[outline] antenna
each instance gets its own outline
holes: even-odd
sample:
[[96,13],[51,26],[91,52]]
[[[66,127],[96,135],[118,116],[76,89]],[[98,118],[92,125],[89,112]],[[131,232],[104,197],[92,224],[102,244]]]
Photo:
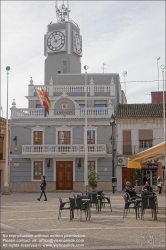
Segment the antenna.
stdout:
[[104,67],[105,65],[110,66],[107,64],[103,63],[103,67],[100,67],[103,69],[103,73],[104,73],[104,69],[108,69]]
[[70,10],[69,9],[69,5],[68,0],[67,1],[67,8],[65,5],[63,0],[63,4],[59,7],[58,8],[57,1],[55,2],[56,14],[57,18],[57,22],[62,22],[69,21],[69,14]]

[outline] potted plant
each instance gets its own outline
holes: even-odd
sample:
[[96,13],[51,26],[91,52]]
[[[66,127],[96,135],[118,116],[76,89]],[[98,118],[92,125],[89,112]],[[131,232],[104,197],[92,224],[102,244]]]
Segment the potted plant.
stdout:
[[95,170],[93,170],[89,172],[88,177],[88,186],[92,188],[93,191],[97,186],[99,177],[98,176],[98,175]]
[[142,189],[141,180],[141,169],[135,169],[134,176],[136,183],[135,189],[136,193],[141,193]]

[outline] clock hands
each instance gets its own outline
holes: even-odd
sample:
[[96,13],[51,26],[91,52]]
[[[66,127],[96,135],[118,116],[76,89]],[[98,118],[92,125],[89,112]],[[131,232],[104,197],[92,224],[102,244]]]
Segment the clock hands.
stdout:
[[61,40],[61,38],[57,39],[56,40],[54,36],[55,41],[54,39],[54,41],[56,44],[58,40]]

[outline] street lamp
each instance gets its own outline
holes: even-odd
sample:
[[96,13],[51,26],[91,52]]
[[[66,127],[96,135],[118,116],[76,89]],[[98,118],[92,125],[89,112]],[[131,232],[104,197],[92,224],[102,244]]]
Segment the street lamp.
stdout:
[[[112,135],[111,139],[112,145],[112,181],[114,176],[115,178],[114,174],[115,176],[115,168],[114,164],[115,166],[114,162],[115,150],[114,146],[115,148],[115,138],[114,140],[115,136],[115,129],[114,129],[116,124],[115,117],[112,113],[110,125],[112,128]],[[115,190],[115,186],[113,185],[112,185],[113,190],[112,190],[114,194]]]
[[[161,65],[160,67],[162,70],[163,84],[163,119],[164,133],[164,143],[166,140],[166,132],[165,128],[166,130],[165,121],[165,88],[164,79],[164,75],[165,65]],[[166,156],[165,154],[164,159],[165,171],[164,171],[165,187],[166,189]]]
[[158,92],[159,90],[159,66],[158,62],[160,59],[160,57],[156,57],[157,63],[158,75]]
[[10,67],[8,66],[6,67],[7,73],[7,103],[6,118],[6,154],[5,169],[5,180],[3,190],[3,194],[10,194],[9,190],[8,177],[8,150],[9,152],[8,145],[8,78]]
[[[125,97],[126,95],[126,83],[127,71],[123,71],[123,73],[122,73],[124,77],[124,83],[125,93]],[[127,100],[127,97],[126,98]]]

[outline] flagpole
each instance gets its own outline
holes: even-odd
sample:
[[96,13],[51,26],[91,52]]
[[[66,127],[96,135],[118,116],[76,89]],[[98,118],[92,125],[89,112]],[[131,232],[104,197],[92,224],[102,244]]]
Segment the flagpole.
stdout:
[[85,137],[84,135],[85,140],[84,145],[85,143],[85,154],[84,169],[84,184],[86,188],[86,192],[87,191],[88,181],[88,156],[87,141],[87,74],[88,66],[86,65],[84,66],[85,72]]
[[7,73],[7,103],[6,118],[6,153],[5,168],[5,177],[4,175],[5,179],[3,189],[3,194],[10,194],[10,192],[8,180],[8,175],[9,159],[9,153],[8,138],[9,140],[8,133],[9,128],[8,125],[8,78],[10,67],[8,66],[6,67]]

